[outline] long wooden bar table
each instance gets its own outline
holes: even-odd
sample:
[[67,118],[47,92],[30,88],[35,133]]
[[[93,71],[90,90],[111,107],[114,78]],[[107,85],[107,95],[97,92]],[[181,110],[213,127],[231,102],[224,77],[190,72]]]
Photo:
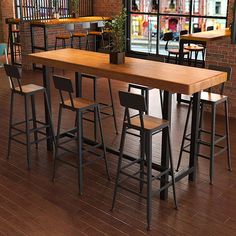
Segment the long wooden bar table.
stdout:
[[[189,174],[189,180],[194,181],[196,174],[197,130],[199,121],[200,91],[221,83],[225,81],[227,77],[226,73],[217,71],[184,66],[164,63],[133,58],[126,58],[125,64],[119,65],[114,65],[109,63],[109,55],[100,53],[75,49],[61,49],[61,50],[41,52],[28,55],[28,61],[35,63],[43,64],[43,81],[50,99],[50,80],[48,72],[48,67],[52,67],[74,71],[75,73],[77,97],[81,95],[81,82],[80,73],[92,74],[116,80],[144,85],[164,90],[163,118],[167,120],[171,121],[171,108],[172,94],[175,93],[193,94],[193,110],[191,130],[191,139],[189,165],[187,169],[180,172],[176,175],[176,180],[179,180]],[[167,142],[167,134],[164,130],[162,140],[161,165],[167,168],[169,164],[169,152]],[[168,195],[168,189],[162,191],[160,195],[162,199],[166,199]],[[161,180],[161,186],[168,180],[168,175],[164,175]],[[46,119],[49,119],[46,112]],[[108,150],[114,151],[108,148]],[[116,152],[118,155],[118,150]]]

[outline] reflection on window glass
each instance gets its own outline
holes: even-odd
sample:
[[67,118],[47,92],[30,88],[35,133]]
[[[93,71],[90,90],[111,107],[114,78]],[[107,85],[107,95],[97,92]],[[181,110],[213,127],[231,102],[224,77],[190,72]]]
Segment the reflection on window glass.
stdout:
[[200,29],[200,31],[214,30],[221,29],[225,28],[226,21],[225,19],[221,19],[205,18],[192,18],[192,32],[197,32],[196,29]]
[[156,47],[157,27],[157,17],[155,16],[140,14],[132,14],[131,17],[131,50],[141,52],[152,53],[156,53]]
[[219,16],[226,17],[227,13],[227,0],[222,0],[218,1],[212,0],[193,0],[192,10],[194,15],[205,16]]
[[183,14],[187,14],[189,13],[190,1],[191,0],[162,0],[164,1],[160,1],[160,12],[162,13],[166,13]]
[[132,0],[131,9],[132,12],[146,12],[148,13],[153,12],[157,12],[158,10],[158,0]]

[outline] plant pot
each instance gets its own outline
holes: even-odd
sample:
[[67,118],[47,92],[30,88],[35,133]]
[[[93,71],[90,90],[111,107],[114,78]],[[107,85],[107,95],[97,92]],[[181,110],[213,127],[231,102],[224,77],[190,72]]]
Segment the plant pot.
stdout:
[[110,63],[113,64],[124,64],[125,62],[125,52],[110,52]]

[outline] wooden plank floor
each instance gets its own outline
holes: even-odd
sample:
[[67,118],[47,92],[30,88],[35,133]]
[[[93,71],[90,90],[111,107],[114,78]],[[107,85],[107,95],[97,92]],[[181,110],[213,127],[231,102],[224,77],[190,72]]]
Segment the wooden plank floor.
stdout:
[[[6,152],[8,132],[8,121],[10,93],[7,80],[2,68],[0,71],[0,78],[1,82],[0,91],[0,235],[112,235],[236,235],[236,176],[235,171],[231,172],[227,171],[227,163],[225,153],[215,159],[215,169],[214,186],[209,185],[208,169],[210,164],[207,160],[199,159],[197,172],[198,176],[196,183],[188,182],[186,178],[177,183],[177,194],[179,206],[178,212],[174,209],[172,193],[170,188],[168,201],[159,200],[158,195],[154,193],[153,202],[153,210],[152,229],[149,233],[145,230],[146,224],[146,209],[144,200],[123,191],[119,191],[115,212],[110,211],[116,171],[117,157],[110,154],[108,155],[112,181],[108,181],[105,174],[104,164],[102,160],[84,168],[84,196],[78,196],[77,179],[77,174],[76,170],[63,164],[58,165],[55,183],[51,182],[52,168],[52,154],[46,151],[45,144],[40,144],[38,150],[32,148],[32,168],[29,172],[26,167],[26,148],[18,144],[13,144],[10,161],[6,161]],[[172,138],[175,166],[177,162],[183,127],[185,120],[187,107],[184,105],[178,106],[173,99]],[[107,145],[115,147],[119,146],[120,135],[115,135],[112,119],[109,118],[103,121]],[[118,102],[118,90],[127,90],[127,85],[113,80],[115,103],[119,128],[121,130],[123,112]],[[160,107],[158,90],[151,90],[150,106],[151,114],[160,116]],[[126,152],[136,156],[139,152],[139,140],[131,135],[126,142]],[[31,83],[42,84],[41,72],[26,72],[22,83]],[[235,164],[236,148],[236,121],[231,119],[231,133],[233,168]],[[106,79],[101,79],[99,83],[98,96],[103,101],[109,100]],[[15,120],[22,118],[24,113],[23,106],[23,101],[20,96],[15,102]],[[52,88],[53,118],[56,127],[59,97]],[[63,128],[71,127],[74,121],[74,115],[65,111],[63,121]],[[155,137],[154,142],[154,162],[159,162],[160,137]],[[38,96],[37,101],[37,108],[38,116],[43,118],[43,108],[42,97]],[[86,80],[84,86],[85,94],[91,95],[91,81]],[[86,135],[91,136],[92,124],[86,124]],[[217,117],[220,122],[217,128],[223,131],[222,117]],[[135,182],[131,181],[127,184],[131,189],[136,187]],[[186,166],[189,160],[185,155],[182,166]],[[207,127],[209,123],[209,118],[206,114],[204,122]],[[154,188],[159,184],[154,183]],[[66,75],[72,77],[71,73]]]

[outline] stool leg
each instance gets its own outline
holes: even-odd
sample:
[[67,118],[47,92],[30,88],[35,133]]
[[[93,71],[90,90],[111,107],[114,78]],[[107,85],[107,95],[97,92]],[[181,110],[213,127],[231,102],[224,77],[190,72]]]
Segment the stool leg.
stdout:
[[147,230],[151,230],[150,229],[152,214],[152,134],[149,132],[147,132],[146,135],[146,151],[147,169]]
[[82,195],[83,193],[83,168],[82,151],[82,134],[81,130],[82,118],[82,113],[79,111],[77,111],[77,149],[78,155],[77,159],[78,173],[78,179],[79,191],[79,195]]
[[32,168],[31,167],[31,159],[30,142],[30,130],[29,117],[28,96],[24,96],[25,106],[25,116],[26,128],[25,126],[26,138],[27,153],[27,157],[28,169]]
[[[94,138],[96,142],[97,140],[97,119],[96,112],[96,108],[94,108]],[[96,94],[97,90],[97,80],[98,79],[94,78],[93,83],[93,97],[94,101],[97,101],[97,92]]]
[[161,110],[163,116],[163,90],[159,89],[160,100]]
[[188,65],[191,66],[192,53],[192,51],[190,51],[190,56],[188,61]]
[[11,91],[10,109],[9,127],[8,136],[8,148],[7,155],[7,159],[9,159],[11,147],[12,131],[13,114],[13,110],[14,98],[14,93],[15,92]]
[[79,49],[81,49],[81,37],[79,37]]
[[192,100],[191,100],[188,108],[186,120],[183,134],[181,146],[180,151],[178,162],[177,166],[176,171],[178,171],[181,163],[183,151],[184,147],[185,139],[187,131],[189,119],[191,108],[192,104]]
[[73,48],[73,45],[74,37],[71,36],[71,48]]
[[141,132],[140,137],[140,180],[141,178],[140,183],[140,193],[142,193],[144,181],[144,165],[145,163],[144,164],[145,159],[144,161],[145,153],[145,136],[144,132]]
[[167,62],[168,63],[169,63],[170,57],[170,53],[168,53]]
[[228,170],[232,171],[231,156],[230,140],[229,129],[229,124],[228,109],[228,100],[226,100],[224,104],[225,106],[225,119],[226,129],[226,133],[227,139],[226,137],[227,151],[228,166]]
[[57,131],[56,139],[55,148],[54,157],[53,170],[52,181],[56,180],[55,179],[55,177],[56,165],[57,157],[59,142],[60,131],[61,125],[62,110],[62,106],[60,103],[59,110],[58,118]]
[[56,37],[54,49],[56,50],[57,48],[57,39]]
[[149,91],[147,88],[145,91],[145,100],[147,109],[146,113],[148,116],[149,112]]
[[205,57],[204,59],[205,55],[205,49],[203,49],[202,52],[202,68],[205,68]]
[[211,116],[212,114],[211,123],[211,138],[210,155],[210,184],[213,184],[214,167],[214,157],[215,141],[215,124],[216,112],[216,108],[214,104],[212,107],[212,112]]
[[112,113],[113,118],[116,132],[116,134],[118,134],[118,130],[116,116],[115,112],[114,103],[113,97],[112,90],[111,80],[109,78],[108,81],[109,89],[110,97],[111,101]]
[[119,185],[119,180],[121,168],[122,161],[124,148],[125,141],[126,135],[126,127],[123,121],[122,135],[121,133],[120,149],[119,147],[120,152],[117,168],[117,172],[115,184],[113,196],[112,206],[111,210],[113,210],[115,205],[116,197],[117,193],[117,189]]
[[198,51],[195,51],[195,58],[194,65],[196,68],[197,64]]
[[110,177],[108,165],[106,150],[105,142],[104,140],[102,126],[101,121],[101,117],[99,109],[99,108],[98,104],[96,107],[97,113],[98,122],[99,124],[100,134],[103,150],[104,159],[105,161],[106,171],[108,179],[108,180],[112,179]]
[[34,140],[36,143],[35,142],[36,146],[36,149],[38,149],[38,138],[37,125],[36,116],[35,103],[35,99],[34,95],[31,95],[31,101],[32,111],[33,123],[33,127],[35,131],[34,132]]
[[173,195],[175,207],[177,210],[178,208],[176,195],[175,184],[174,169],[173,164],[172,151],[171,146],[170,133],[169,126],[168,128],[168,141],[169,151],[170,163],[171,175],[172,181]]
[[49,120],[50,124],[49,125],[51,136],[52,137],[48,137],[52,139],[54,146],[55,148],[56,141],[55,134],[53,126],[52,115],[51,117],[51,112],[49,104],[49,100],[45,89],[44,91],[44,95],[46,103],[46,107],[49,115]]

